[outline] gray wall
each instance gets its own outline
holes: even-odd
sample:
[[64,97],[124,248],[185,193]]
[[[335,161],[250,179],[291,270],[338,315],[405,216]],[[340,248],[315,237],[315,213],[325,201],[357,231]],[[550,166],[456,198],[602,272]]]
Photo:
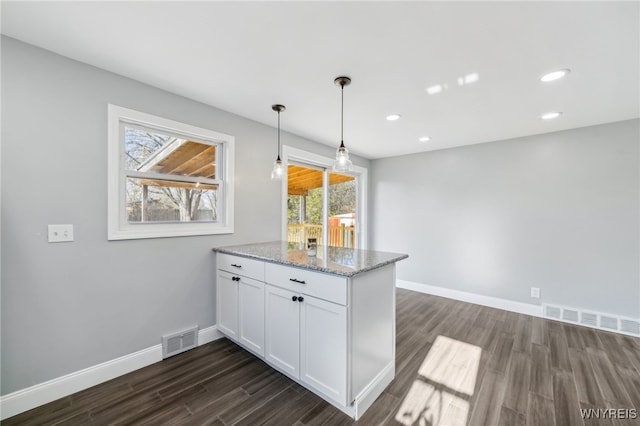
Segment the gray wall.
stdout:
[[[204,328],[215,323],[214,246],[280,239],[280,185],[269,178],[276,147],[276,132],[273,128],[34,47],[3,36],[2,41],[2,210],[1,391],[2,395],[161,343],[159,336],[197,323]],[[114,104],[236,136],[235,234],[229,235],[107,242],[107,103]],[[74,223],[75,243],[47,244],[47,224]],[[333,157],[334,149],[283,132],[282,143]],[[367,167],[368,160],[353,158],[356,164]]]
[[370,172],[372,219],[370,223],[370,244],[373,249],[407,252],[412,257],[398,264],[399,279],[527,303],[538,303],[529,297],[531,286],[541,287],[541,301],[640,318],[640,289],[639,212],[640,199],[639,168],[640,120],[632,120],[586,128],[372,161]]

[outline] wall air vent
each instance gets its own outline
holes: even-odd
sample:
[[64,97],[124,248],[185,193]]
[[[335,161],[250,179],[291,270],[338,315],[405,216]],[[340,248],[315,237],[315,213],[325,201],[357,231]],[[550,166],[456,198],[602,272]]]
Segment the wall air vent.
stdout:
[[598,325],[598,314],[589,312],[582,312],[581,315],[580,323],[591,327],[597,327]]
[[640,336],[640,321],[636,321],[628,319],[621,318],[620,321],[620,330],[627,333],[638,335]]
[[562,319],[569,322],[578,322],[579,311],[570,309],[566,308],[565,307],[562,311]]
[[600,315],[600,320],[599,324],[601,328],[603,328],[613,330],[618,330],[618,319],[615,317],[610,316]]
[[640,337],[640,319],[632,319],[603,313],[583,311],[579,309],[554,305],[543,304],[543,316],[546,318],[577,324],[593,328],[620,333]]
[[198,345],[198,326],[175,333],[162,336],[162,343],[163,359],[173,356],[188,350],[194,348]]
[[556,306],[546,305],[545,304],[544,310],[545,316],[549,318],[557,319],[561,319],[561,308]]

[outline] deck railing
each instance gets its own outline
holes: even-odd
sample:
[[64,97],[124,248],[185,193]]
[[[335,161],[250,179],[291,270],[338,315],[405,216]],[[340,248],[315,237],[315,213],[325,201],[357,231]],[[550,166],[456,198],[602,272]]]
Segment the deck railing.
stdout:
[[[302,243],[306,243],[307,238],[316,238],[319,245],[323,245],[322,236],[322,225],[302,224],[288,224],[288,242]],[[353,248],[355,245],[355,227],[351,226],[339,225],[341,226],[330,226],[328,232],[329,246]]]

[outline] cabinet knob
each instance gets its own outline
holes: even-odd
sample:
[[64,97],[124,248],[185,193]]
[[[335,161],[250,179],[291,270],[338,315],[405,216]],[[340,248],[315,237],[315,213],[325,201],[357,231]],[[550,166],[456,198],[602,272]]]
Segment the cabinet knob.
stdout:
[[299,297],[298,298],[298,302],[303,302],[304,298],[301,296]]
[[240,281],[240,277],[232,277],[232,280],[235,281]]
[[298,301],[298,297],[296,296],[292,296],[292,301]]

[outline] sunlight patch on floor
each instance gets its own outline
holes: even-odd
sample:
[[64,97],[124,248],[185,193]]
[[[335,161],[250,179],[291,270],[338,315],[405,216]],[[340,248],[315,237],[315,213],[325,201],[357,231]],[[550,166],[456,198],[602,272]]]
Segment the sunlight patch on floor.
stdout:
[[432,346],[419,369],[419,376],[414,382],[395,416],[395,420],[405,425],[445,425],[450,426],[466,424],[470,407],[469,401],[474,391],[482,351],[480,347],[439,335]]

